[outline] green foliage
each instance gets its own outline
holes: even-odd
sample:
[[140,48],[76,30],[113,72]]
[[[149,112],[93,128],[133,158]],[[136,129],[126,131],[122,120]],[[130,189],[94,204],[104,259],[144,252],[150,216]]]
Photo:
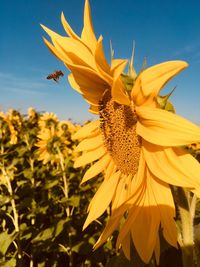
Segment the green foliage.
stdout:
[[[21,266],[45,267],[60,266],[105,266],[111,256],[115,254],[112,244],[109,249],[105,248],[101,248],[94,252],[92,248],[101,233],[102,227],[99,223],[95,223],[90,226],[84,231],[81,230],[87,215],[87,207],[99,184],[95,181],[89,185],[87,184],[80,186],[83,170],[73,168],[73,154],[69,153],[62,162],[55,161],[44,164],[42,160],[38,160],[38,148],[36,145],[38,141],[38,135],[41,130],[39,123],[42,114],[34,112],[34,116],[24,116],[12,110],[12,115],[5,117],[1,117],[5,129],[0,128],[1,139],[0,168],[0,203],[1,207],[0,218],[0,266],[4,267]],[[72,131],[68,128],[68,141],[67,148],[71,151],[76,144],[71,138]],[[15,132],[10,132],[9,123],[13,125],[19,122]],[[102,220],[105,224],[106,216],[105,215]]]

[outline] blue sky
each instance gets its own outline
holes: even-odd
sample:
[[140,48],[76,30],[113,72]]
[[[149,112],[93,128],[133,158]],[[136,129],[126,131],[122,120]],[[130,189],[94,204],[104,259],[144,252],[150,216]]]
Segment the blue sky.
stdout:
[[[14,108],[24,113],[30,105],[40,111],[55,112],[60,119],[70,119],[79,122],[92,118],[91,114],[87,112],[88,106],[82,99],[80,95],[70,88],[67,81],[67,71],[62,63],[49,52],[42,40],[42,36],[47,37],[39,25],[41,23],[58,32],[64,34],[60,20],[61,11],[63,11],[67,20],[75,31],[80,34],[82,28],[84,0],[36,0],[32,1],[22,0],[1,1],[0,18],[1,27],[0,44],[0,110],[6,111],[10,108]],[[97,36],[102,34],[104,38],[104,47],[107,58],[110,59],[109,44],[111,39],[116,58],[130,58],[133,40],[136,44],[135,55],[135,67],[138,72],[145,56],[149,66],[165,61],[178,59],[187,61],[190,66],[169,83],[162,93],[169,92],[174,86],[178,86],[171,99],[175,106],[177,113],[191,120],[196,123],[200,124],[200,26],[200,2],[195,0],[189,1],[170,0],[166,1],[156,0],[151,1],[145,0],[90,0],[94,28]],[[47,75],[57,69],[61,69],[65,74],[58,84],[46,79]]]

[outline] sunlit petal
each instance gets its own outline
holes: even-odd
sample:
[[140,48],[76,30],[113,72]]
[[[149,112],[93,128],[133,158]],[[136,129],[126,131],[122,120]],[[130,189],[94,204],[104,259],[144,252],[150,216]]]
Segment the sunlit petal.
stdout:
[[[104,213],[103,212],[106,210],[112,199],[114,193],[118,183],[118,180],[120,176],[120,172],[117,172],[107,180],[104,180],[104,181],[98,190],[94,197],[90,203],[89,208],[89,213],[84,225],[83,228],[84,230],[90,223],[90,222],[94,220]],[[104,201],[101,200],[103,199]]]
[[94,120],[96,121],[92,121],[89,123],[80,128],[72,137],[74,139],[79,139],[87,137],[94,135],[94,132],[99,129],[100,121],[98,120]]
[[177,148],[172,148],[164,147],[153,145],[148,142],[143,140],[143,146],[142,150],[144,154],[148,167],[153,174],[161,180],[167,183],[192,189],[193,188],[200,188],[200,164],[192,156]]
[[94,53],[96,46],[96,44],[97,42],[92,23],[91,15],[89,1],[87,0],[85,1],[84,16],[84,26],[82,31],[81,38]]
[[157,145],[168,146],[179,146],[193,143],[194,142],[200,142],[200,128],[189,121],[177,115],[167,111],[160,109],[153,108],[147,107],[139,107],[135,109],[139,118],[137,129],[137,133],[141,136],[146,140],[152,143]]
[[155,96],[156,97],[159,93],[160,91],[166,83],[181,71],[187,67],[188,65],[186,62],[182,61],[170,61],[162,63],[153,66],[143,71],[142,72],[137,78],[133,88],[132,91],[131,95],[134,102],[138,105],[144,104],[145,101],[149,100],[153,101]]
[[110,156],[107,154],[104,156],[87,170],[81,182],[81,184],[85,182],[94,177],[100,173],[104,170],[105,170],[108,165],[110,161]]

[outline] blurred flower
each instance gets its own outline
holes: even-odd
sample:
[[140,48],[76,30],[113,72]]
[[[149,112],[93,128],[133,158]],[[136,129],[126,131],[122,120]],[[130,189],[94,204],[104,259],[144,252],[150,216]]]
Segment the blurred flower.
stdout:
[[69,142],[70,143],[68,147],[69,147],[69,154],[71,154],[72,158],[73,162],[74,161],[80,156],[80,152],[76,152],[75,150],[77,143],[77,141],[73,140],[71,140],[71,136],[80,129],[81,126],[77,124],[77,125],[72,123],[71,121],[60,121],[58,126],[58,130],[62,137],[67,139]]
[[36,145],[39,148],[37,152],[39,156],[38,160],[42,160],[45,165],[48,162],[52,163],[52,164],[60,161],[60,157],[64,158],[68,155],[69,151],[68,147],[66,146],[70,143],[69,142],[61,133],[53,128],[51,129],[43,129],[38,135],[39,140]]
[[73,137],[82,140],[75,150],[84,152],[75,162],[75,167],[79,167],[95,162],[85,173],[82,182],[85,182],[102,172],[104,173],[104,180],[91,202],[88,209],[89,213],[85,223],[84,228],[90,223],[102,215],[109,205],[111,205],[112,213],[107,225],[94,248],[96,248],[106,241],[113,231],[118,229],[122,218],[126,215],[118,236],[117,247],[121,246],[126,256],[130,259],[130,240],[132,240],[142,260],[147,263],[154,252],[158,263],[160,254],[159,230],[161,226],[165,238],[172,246],[177,247],[177,231],[174,219],[175,215],[175,208],[169,184],[185,187],[200,196],[200,167],[198,162],[190,155],[178,147],[195,142],[200,141],[200,129],[189,121],[162,108],[157,100],[160,91],[168,81],[182,70],[187,67],[187,63],[182,61],[168,61],[143,70],[137,75],[133,67],[132,60],[127,74],[122,73],[128,61],[119,59],[113,59],[110,66],[105,57],[102,45],[102,36],[97,40],[93,30],[90,13],[89,1],[85,1],[84,26],[80,37],[73,31],[65,19],[63,13],[61,18],[63,26],[69,37],[59,35],[44,26],[44,30],[50,35],[53,45],[44,38],[46,44],[53,54],[63,61],[70,71],[69,80],[72,87],[80,93],[90,105],[90,111],[98,115],[100,119],[91,122],[82,127]]
[[38,115],[35,109],[31,107],[29,107],[28,110],[28,120],[33,121],[33,120],[37,120],[38,119]]
[[59,127],[60,132],[61,131],[63,135],[67,135],[67,137],[70,133],[70,135],[75,133],[77,130],[77,126],[70,121],[60,121],[59,124],[58,129]]
[[10,144],[17,144],[18,138],[18,133],[16,129],[15,131],[15,128],[11,122],[9,120],[8,124],[10,132]]
[[23,121],[23,117],[22,116],[18,111],[11,109],[7,112],[6,117],[6,118],[8,125],[10,133],[10,143],[12,144],[16,144],[18,140],[19,134],[22,128]]
[[7,142],[10,132],[9,131],[8,123],[6,119],[6,115],[2,112],[0,112],[0,142],[1,144],[5,142]]
[[57,117],[54,113],[49,113],[47,112],[42,115],[41,116],[39,120],[39,127],[42,129],[46,129],[44,128],[51,129],[53,127],[57,127],[59,121]]

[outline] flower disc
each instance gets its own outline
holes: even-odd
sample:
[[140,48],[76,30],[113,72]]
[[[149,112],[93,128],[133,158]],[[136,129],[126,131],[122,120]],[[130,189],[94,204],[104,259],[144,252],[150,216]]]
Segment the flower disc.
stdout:
[[126,175],[135,174],[138,169],[141,147],[141,138],[137,135],[136,130],[137,117],[134,108],[134,106],[130,106],[119,104],[114,101],[113,100],[109,91],[106,91],[101,100],[99,104],[100,108],[99,112],[101,121],[101,129],[104,139],[105,145],[111,156],[116,165],[121,172]]

